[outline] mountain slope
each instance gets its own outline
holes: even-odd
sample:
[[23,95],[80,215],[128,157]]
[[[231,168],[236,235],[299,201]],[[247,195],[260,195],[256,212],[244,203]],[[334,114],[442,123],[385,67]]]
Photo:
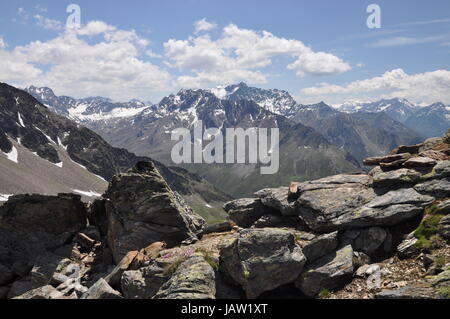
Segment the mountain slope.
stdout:
[[367,113],[363,112],[351,113],[343,113],[338,111],[322,102],[314,105],[305,105],[299,106],[297,113],[291,118],[295,121],[314,128],[332,143],[345,149],[357,159],[361,164],[364,158],[368,157],[381,155],[400,145],[408,145],[418,143],[423,140],[423,137],[399,122],[395,121],[383,112],[379,113]]
[[[106,184],[103,179],[109,180],[112,176],[133,166],[140,160],[152,160],[147,157],[139,157],[126,150],[112,147],[97,134],[71,120],[56,114],[27,93],[5,84],[0,83],[0,146],[2,162],[7,161],[8,165],[0,174],[5,182],[0,185],[0,194],[9,194],[13,192],[37,192],[54,193],[58,186],[53,187],[49,185],[58,185],[66,183],[61,176],[64,175],[66,180],[82,183],[79,187],[84,186],[83,190],[95,189],[102,193],[102,189]],[[177,191],[191,201],[197,203],[222,202],[230,198],[216,189],[211,185],[199,177],[179,168],[169,168],[160,163],[156,162],[157,167],[173,189]],[[35,179],[44,176],[49,178],[41,180],[40,188],[34,188],[27,184],[26,180],[19,186],[9,187],[18,181],[11,180],[11,176],[21,176],[25,173],[23,163],[33,166],[33,153],[37,154],[35,161],[47,161],[57,169],[63,169],[62,175],[48,175],[44,171],[36,170],[32,173],[39,173]],[[89,178],[77,181],[79,170],[64,170],[73,164],[90,173]],[[92,180],[95,174],[100,181],[95,180],[92,185]],[[60,191],[66,191],[65,187]]]

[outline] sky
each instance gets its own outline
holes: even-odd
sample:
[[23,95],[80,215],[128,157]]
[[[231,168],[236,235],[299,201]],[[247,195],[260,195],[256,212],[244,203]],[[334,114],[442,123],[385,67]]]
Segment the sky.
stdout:
[[[439,101],[450,104],[450,0],[421,1],[417,0],[370,0],[323,1],[280,0],[276,1],[254,0],[166,0],[90,1],[10,0],[0,2],[0,81],[22,88],[32,85],[51,87],[56,94],[76,97],[101,96],[123,101],[135,98],[145,101],[158,102],[161,98],[182,88],[211,88],[243,81],[252,86],[287,90],[301,103],[313,103],[321,101],[336,105],[347,102],[362,102],[394,97],[405,98],[416,104],[424,105]],[[378,11],[367,10],[373,3],[379,11],[379,20],[373,18]]]

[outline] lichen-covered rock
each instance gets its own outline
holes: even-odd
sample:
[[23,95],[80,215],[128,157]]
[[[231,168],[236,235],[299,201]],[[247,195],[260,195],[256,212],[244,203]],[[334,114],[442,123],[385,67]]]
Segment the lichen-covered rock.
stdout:
[[338,245],[338,231],[331,233],[322,235],[317,237],[311,241],[306,244],[302,249],[304,254],[307,259],[308,263],[310,263],[325,255],[329,254],[335,251]]
[[227,274],[243,288],[248,298],[256,298],[264,292],[272,290],[285,284],[293,282],[301,272],[306,261],[301,249],[296,243],[294,235],[289,231],[278,229],[264,228],[266,229],[247,229],[240,232],[237,238],[229,239],[223,246],[220,251],[220,270]]
[[418,184],[414,187],[415,190],[421,193],[431,195],[437,198],[442,198],[450,196],[450,181],[447,177],[442,179],[434,179]]
[[350,244],[335,252],[325,256],[308,266],[295,283],[298,288],[308,297],[316,297],[323,289],[332,290],[338,288],[350,280],[351,280],[354,269],[353,262],[353,250]]
[[106,202],[106,209],[108,220],[108,243],[117,264],[129,251],[138,250],[158,241],[164,241],[170,246],[174,246],[188,239],[196,240],[204,225],[205,221],[191,210],[178,195],[173,192],[152,163],[140,162],[132,169],[125,173],[114,176],[104,196],[110,200]]
[[53,250],[63,245],[78,232],[86,227],[87,219],[87,215],[85,207],[81,200],[80,196],[69,194],[60,194],[56,196],[32,195],[20,195],[11,197],[4,205],[0,207],[0,262],[7,266],[19,261],[28,262],[33,262],[35,258],[50,250]]
[[394,190],[378,196],[373,188],[369,187],[370,179],[367,175],[339,175],[334,177],[306,183],[298,201],[300,216],[312,230],[322,232],[329,232],[337,230],[378,226],[392,226],[408,220],[423,212],[423,208],[435,199],[430,196],[422,195],[410,188]]
[[180,264],[169,280],[160,288],[154,299],[215,299],[216,292],[215,281],[215,272],[209,263],[205,261],[205,260],[201,253],[197,253]]

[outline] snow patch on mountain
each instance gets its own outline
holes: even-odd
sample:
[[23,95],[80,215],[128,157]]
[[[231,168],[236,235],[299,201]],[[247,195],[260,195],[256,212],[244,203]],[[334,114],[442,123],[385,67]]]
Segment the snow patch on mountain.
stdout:
[[7,158],[9,160],[15,163],[18,163],[18,152],[15,146],[12,146],[11,152],[7,153],[2,152]]

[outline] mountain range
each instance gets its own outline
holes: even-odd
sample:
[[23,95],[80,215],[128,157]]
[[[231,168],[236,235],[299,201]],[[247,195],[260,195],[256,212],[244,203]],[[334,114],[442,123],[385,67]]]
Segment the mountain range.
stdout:
[[[398,146],[419,143],[428,135],[419,133],[407,125],[414,108],[408,101],[398,99],[399,103],[381,102],[377,104],[350,107],[349,103],[337,109],[322,102],[314,105],[300,105],[287,91],[249,87],[244,83],[233,85],[207,90],[181,90],[164,98],[157,104],[146,103],[136,100],[120,103],[99,97],[80,99],[56,96],[51,89],[30,87],[25,90],[56,112],[94,130],[113,146],[124,148],[140,156],[148,156],[168,165],[173,165],[170,156],[171,150],[175,142],[171,140],[171,131],[181,127],[192,129],[200,119],[206,127],[217,127],[224,131],[228,128],[239,127],[245,128],[254,127],[265,128],[278,127],[280,131],[280,169],[278,174],[265,176],[259,174],[259,165],[228,164],[200,165],[182,163],[181,167],[199,175],[223,191],[232,195],[250,195],[258,189],[287,183],[291,180],[307,180],[344,172],[362,171],[362,160],[367,157],[381,155]],[[404,111],[405,117],[400,116]]]
[[445,133],[450,125],[450,106],[447,106],[440,102],[434,103],[428,106],[421,106],[415,105],[405,99],[397,98],[391,99],[383,99],[379,101],[368,103],[345,103],[337,107],[338,110],[347,113],[363,112],[366,113],[385,113],[393,119],[414,130],[425,137],[433,137],[440,136]]
[[[110,180],[114,174],[125,171],[140,161],[154,161],[151,158],[134,155],[127,150],[113,147],[96,133],[69,118],[58,115],[26,92],[2,83],[0,87],[0,193],[4,199],[13,194],[29,193],[52,194],[64,192],[81,194],[86,200],[91,200],[103,193],[107,186],[106,180]],[[157,167],[172,188],[183,196],[192,206],[219,205],[230,198],[200,177],[179,167],[168,167],[154,160]]]

